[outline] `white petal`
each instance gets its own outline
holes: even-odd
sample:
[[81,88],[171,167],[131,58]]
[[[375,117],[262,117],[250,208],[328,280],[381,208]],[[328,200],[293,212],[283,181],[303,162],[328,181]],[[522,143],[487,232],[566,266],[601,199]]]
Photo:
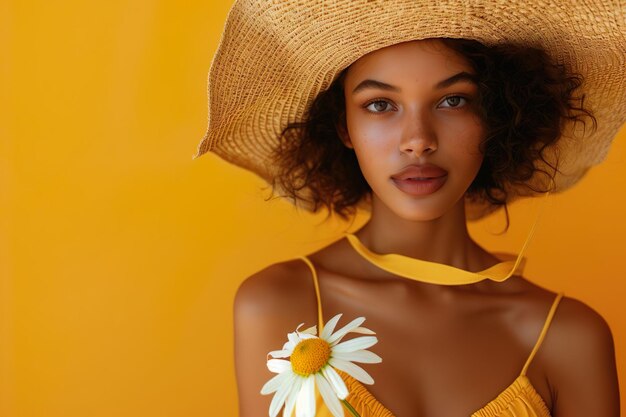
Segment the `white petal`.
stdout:
[[288,343],[294,347],[290,348],[292,349],[300,342],[300,338],[298,334],[295,332],[291,332],[293,333],[288,333],[288,338],[289,342]]
[[273,357],[274,358],[283,358],[291,356],[292,352],[293,351],[287,350],[275,350],[277,351],[272,351],[268,353],[268,355]]
[[378,342],[377,338],[374,336],[362,336],[338,344],[332,347],[332,352],[353,352],[357,350],[366,349],[372,346]]
[[371,330],[364,327],[357,327],[357,328],[352,330],[352,332],[362,334],[367,334],[372,335],[376,334],[375,332]]
[[374,382],[373,378],[364,370],[359,366],[347,361],[341,360],[342,359],[331,358],[329,361],[330,364],[338,369],[342,370],[361,382],[367,384],[373,384]]
[[271,360],[267,361],[267,366],[270,371],[276,373],[281,373],[287,370],[291,369],[291,365],[290,361],[285,360],[281,359],[269,359]]
[[300,390],[297,400],[296,409],[296,417],[315,417],[315,408],[316,404],[314,387],[315,389],[315,378],[311,375],[305,379]]
[[318,338],[317,336],[307,333],[302,333],[298,336],[300,336],[301,340],[309,339]]
[[287,398],[285,403],[285,407],[283,411],[283,417],[292,417],[293,412],[296,402],[299,393],[301,388],[304,381],[304,378],[298,376],[294,381],[292,388]]
[[297,327],[296,332],[301,339],[306,338],[312,336],[316,337],[316,326],[313,326],[301,331],[298,329],[305,323],[302,323]]
[[365,317],[360,317],[355,319],[336,332],[330,336],[327,340],[331,345],[335,342],[338,342],[344,336],[349,332],[358,327],[365,321]]
[[289,374],[294,372],[288,371],[276,375],[267,382],[264,385],[261,390],[261,395],[265,395],[269,394],[278,390],[283,383],[289,376]]
[[330,366],[327,366],[322,369],[323,376],[324,375],[335,391],[339,399],[343,400],[347,397],[349,392],[343,380],[339,374]]
[[378,363],[382,362],[382,358],[372,352],[365,350],[358,350],[353,352],[333,352],[332,357],[339,359],[356,362],[363,363]]
[[316,335],[317,333],[317,326],[313,326],[309,328],[300,332],[301,333]]
[[336,394],[323,376],[318,373],[314,375],[320,393],[326,405],[332,414],[336,417],[344,417],[344,414],[342,406]]
[[342,315],[341,313],[335,316],[328,321],[324,327],[320,336],[323,339],[327,340],[334,330],[338,321]]
[[286,379],[286,380],[277,391],[272,400],[269,409],[269,416],[272,417],[276,417],[276,416],[285,402],[287,396],[292,388],[292,382],[297,376],[291,372]]

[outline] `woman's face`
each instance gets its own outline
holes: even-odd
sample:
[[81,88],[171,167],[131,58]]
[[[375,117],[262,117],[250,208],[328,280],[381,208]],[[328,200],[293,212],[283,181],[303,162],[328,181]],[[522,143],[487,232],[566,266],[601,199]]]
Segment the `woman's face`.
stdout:
[[[373,191],[373,198],[381,200],[387,207],[403,218],[415,220],[429,220],[438,218],[460,202],[476,175],[484,158],[478,147],[486,134],[474,103],[479,90],[473,79],[473,69],[466,59],[437,40],[424,40],[398,44],[375,51],[360,58],[347,71],[344,83],[347,132],[339,132],[346,146],[353,148],[364,176]],[[435,169],[423,170],[425,164],[435,165]]]

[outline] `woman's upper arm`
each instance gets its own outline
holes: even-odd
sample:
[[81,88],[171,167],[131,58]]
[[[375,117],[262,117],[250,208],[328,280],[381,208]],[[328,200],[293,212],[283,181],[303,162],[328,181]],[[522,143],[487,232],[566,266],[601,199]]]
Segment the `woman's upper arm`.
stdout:
[[553,344],[551,344],[548,362],[550,364],[548,372],[554,394],[553,417],[620,417],[620,400],[613,338],[609,327],[605,320],[591,308],[578,300],[565,298],[559,307],[560,313],[555,316]]
[[267,369],[266,364],[268,352],[281,349],[287,338],[287,333],[294,331],[299,323],[305,322],[307,328],[316,324],[316,300],[312,279],[307,277],[308,268],[305,263],[297,260],[273,265],[255,274],[244,281],[237,291],[234,306],[235,367],[238,391],[239,409],[239,417],[255,417],[268,415],[272,395],[260,395],[261,387],[275,375]]

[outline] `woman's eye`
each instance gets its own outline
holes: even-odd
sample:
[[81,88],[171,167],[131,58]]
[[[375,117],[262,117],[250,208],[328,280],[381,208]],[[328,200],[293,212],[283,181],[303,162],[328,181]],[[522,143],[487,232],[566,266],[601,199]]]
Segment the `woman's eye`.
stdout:
[[390,105],[391,104],[386,101],[381,100],[377,100],[371,102],[365,106],[365,108],[374,113],[381,113],[390,110]]
[[443,107],[454,108],[461,107],[462,100],[464,105],[465,103],[466,105],[467,99],[461,96],[451,96],[444,98],[444,99],[442,103],[443,104],[447,103],[447,105],[440,106]]

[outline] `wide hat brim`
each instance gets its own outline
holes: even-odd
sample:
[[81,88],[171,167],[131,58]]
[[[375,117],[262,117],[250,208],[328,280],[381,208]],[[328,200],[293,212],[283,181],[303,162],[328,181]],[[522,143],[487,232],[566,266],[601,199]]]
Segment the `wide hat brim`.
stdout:
[[[207,132],[199,145],[194,159],[210,151],[227,161],[251,171],[268,181],[273,177],[271,154],[283,129],[290,123],[301,121],[316,95],[327,88],[341,71],[365,54],[397,43],[426,38],[468,38],[490,45],[506,43],[535,46],[545,49],[554,61],[583,76],[586,107],[590,108],[597,120],[597,129],[593,132],[578,125],[569,125],[555,147],[548,149],[546,159],[552,163],[558,155],[560,172],[556,175],[554,192],[563,191],[578,182],[590,168],[604,160],[614,137],[626,119],[626,3],[622,1],[594,0],[585,1],[471,0],[427,1],[413,0],[323,0],[275,1],[241,0],[235,2],[229,13],[220,43],[211,65],[208,82],[209,118]],[[483,201],[469,201],[467,205],[468,219],[478,219],[492,211],[493,207]],[[533,194],[527,186],[511,189],[510,200]],[[544,177],[533,177],[529,183],[533,188],[545,186]]]

